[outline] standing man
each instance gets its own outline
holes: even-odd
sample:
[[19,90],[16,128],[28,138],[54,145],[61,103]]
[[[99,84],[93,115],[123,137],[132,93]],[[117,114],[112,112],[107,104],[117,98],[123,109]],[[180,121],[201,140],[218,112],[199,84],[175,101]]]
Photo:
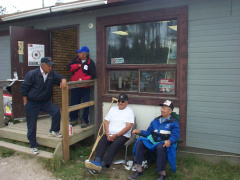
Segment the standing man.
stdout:
[[161,112],[161,116],[155,118],[150,124],[147,130],[138,130],[136,129],[131,132],[134,134],[139,134],[145,137],[140,137],[136,142],[133,148],[134,160],[137,165],[137,169],[128,179],[138,179],[139,176],[143,175],[142,160],[143,162],[144,154],[145,150],[152,152],[156,152],[157,157],[156,162],[156,171],[158,172],[158,176],[157,180],[166,180],[166,172],[165,170],[167,158],[171,167],[174,172],[176,171],[176,148],[175,144],[180,135],[180,130],[178,122],[172,114],[174,106],[172,102],[167,100],[162,104],[159,105],[162,106]]
[[66,77],[60,75],[56,72],[52,70],[52,65],[55,64],[50,57],[43,57],[41,60],[41,65],[40,67],[30,71],[27,73],[24,81],[21,86],[20,91],[23,97],[23,101],[24,105],[28,131],[27,136],[30,143],[30,147],[33,154],[38,154],[38,144],[36,141],[36,130],[38,114],[40,110],[44,111],[52,116],[52,121],[50,130],[48,135],[50,136],[57,137],[61,138],[63,136],[59,133],[60,127],[60,121],[61,117],[59,108],[50,100],[52,95],[53,87],[55,85],[60,85],[60,88],[66,88],[67,84],[66,83],[67,80]]
[[[81,49],[77,50],[78,56],[73,59],[67,66],[68,70],[72,72],[71,81],[76,81],[91,80],[95,78],[96,76],[96,68],[95,64],[93,60],[89,58],[90,54],[88,53],[90,52],[88,47],[86,46],[82,46]],[[71,106],[82,103],[81,102],[81,97],[84,104],[85,101],[86,102],[90,101],[90,88],[91,87],[87,86],[86,87],[76,88],[71,89]],[[84,110],[82,117],[83,122],[81,126],[82,128],[86,128],[90,123],[89,116],[89,107],[85,107]],[[79,110],[74,111],[70,112],[70,123],[73,127],[74,126],[79,123],[78,122],[79,114]]]

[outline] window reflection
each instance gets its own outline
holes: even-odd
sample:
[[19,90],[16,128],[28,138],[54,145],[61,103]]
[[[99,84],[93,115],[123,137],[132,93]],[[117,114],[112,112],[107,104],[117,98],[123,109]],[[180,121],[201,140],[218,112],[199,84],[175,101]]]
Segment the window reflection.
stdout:
[[109,86],[111,91],[123,91],[138,92],[138,71],[110,71],[110,82]]
[[169,94],[175,94],[175,72],[173,71],[140,71],[140,92],[156,93]]
[[107,47],[107,64],[176,64],[177,54],[177,20],[171,20],[167,21],[154,22],[141,24],[136,24],[117,26],[106,27]]

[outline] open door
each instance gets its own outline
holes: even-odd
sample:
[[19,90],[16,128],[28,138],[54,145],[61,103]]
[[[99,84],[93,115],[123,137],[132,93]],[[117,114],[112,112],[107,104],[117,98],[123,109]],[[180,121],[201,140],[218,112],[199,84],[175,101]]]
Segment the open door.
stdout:
[[39,62],[43,56],[50,56],[50,33],[46,30],[41,30],[29,28],[10,26],[10,35],[11,57],[11,72],[12,78],[18,77],[19,81],[16,81],[12,86],[11,90],[12,94],[13,112],[13,116],[15,119],[25,117],[25,115],[22,97],[20,90],[21,84],[24,79],[27,72],[40,66]]

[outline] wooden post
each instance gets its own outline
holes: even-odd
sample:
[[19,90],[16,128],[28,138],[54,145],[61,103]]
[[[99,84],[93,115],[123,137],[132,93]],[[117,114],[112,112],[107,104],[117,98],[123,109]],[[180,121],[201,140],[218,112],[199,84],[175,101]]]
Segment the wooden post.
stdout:
[[0,128],[5,126],[4,121],[4,117],[3,102],[3,86],[0,85]]
[[62,125],[63,141],[63,159],[65,162],[69,161],[69,115],[68,110],[69,106],[68,93],[68,84],[67,87],[64,89],[62,89]]
[[[94,103],[95,101],[94,106],[94,118],[95,132],[95,138],[96,140],[98,129],[98,107],[97,94],[98,90],[97,87],[98,89],[97,84],[97,78],[94,82]],[[100,119],[102,119],[101,117]]]

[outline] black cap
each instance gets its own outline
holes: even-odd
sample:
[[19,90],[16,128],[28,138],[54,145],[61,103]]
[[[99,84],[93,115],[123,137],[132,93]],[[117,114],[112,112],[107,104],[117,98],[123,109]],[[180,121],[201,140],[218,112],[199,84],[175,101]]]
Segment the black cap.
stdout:
[[124,101],[128,100],[128,96],[125,94],[120,94],[118,98],[118,100],[123,100]]
[[51,65],[55,64],[52,60],[52,58],[50,57],[44,57],[41,59],[41,63],[45,63],[49,65]]
[[167,100],[163,103],[158,105],[163,106],[167,106],[171,108],[173,111],[174,107],[174,106],[172,102],[168,100]]

